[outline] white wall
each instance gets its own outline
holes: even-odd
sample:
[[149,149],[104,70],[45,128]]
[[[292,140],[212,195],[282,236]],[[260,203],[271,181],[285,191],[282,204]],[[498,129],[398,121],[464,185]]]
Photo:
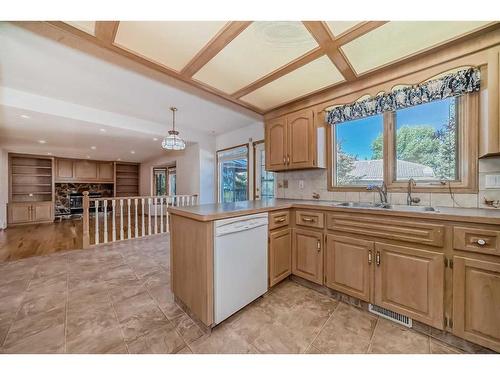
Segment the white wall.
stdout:
[[8,200],[8,154],[4,149],[0,148],[0,229],[6,228],[7,222],[7,212],[6,207]]
[[[264,125],[261,121],[248,126],[237,129],[233,131],[221,134],[216,137],[216,149],[219,150],[228,148],[244,144],[249,144],[249,166],[253,166],[254,162],[253,157],[253,142],[263,140],[264,138]],[[249,167],[249,199],[253,199],[253,167]],[[217,181],[215,180],[215,188],[217,189]],[[215,179],[218,177],[215,174]]]

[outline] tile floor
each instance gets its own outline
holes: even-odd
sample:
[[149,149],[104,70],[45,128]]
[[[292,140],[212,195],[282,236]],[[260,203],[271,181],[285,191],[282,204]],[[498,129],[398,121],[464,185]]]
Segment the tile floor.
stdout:
[[169,239],[167,234],[153,237],[105,245],[89,250],[72,251],[0,264],[0,353],[460,353],[455,348],[330,298],[291,281],[286,281],[215,328],[210,335],[205,335],[195,323],[174,303],[169,284]]

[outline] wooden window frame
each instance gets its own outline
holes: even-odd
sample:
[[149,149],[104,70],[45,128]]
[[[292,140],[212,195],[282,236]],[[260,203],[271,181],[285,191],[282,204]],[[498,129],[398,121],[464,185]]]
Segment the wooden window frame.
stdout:
[[[441,185],[436,182],[427,182],[417,181],[413,192],[448,192],[450,187],[454,193],[478,193],[478,151],[479,145],[478,136],[479,114],[479,93],[475,92],[458,97],[457,110],[457,120],[459,124],[458,133],[458,179]],[[384,112],[383,117],[384,128],[383,133],[384,141],[383,160],[384,180],[389,192],[407,192],[407,181],[396,181],[395,132],[394,112]],[[328,178],[327,187],[329,191],[338,192],[350,191],[355,192],[367,191],[367,186],[360,186],[352,185],[338,186],[334,185],[335,177],[335,154],[333,147],[335,143],[333,126],[327,126],[327,174]]]
[[218,150],[216,150],[216,193],[217,203],[221,203],[220,191],[219,186],[220,188],[219,154],[220,152],[227,151],[238,148],[245,147],[247,148],[247,189],[246,187],[247,193],[247,200],[251,199],[250,198],[250,181],[249,177],[250,169],[250,156],[249,143],[244,143],[246,144],[242,144]]

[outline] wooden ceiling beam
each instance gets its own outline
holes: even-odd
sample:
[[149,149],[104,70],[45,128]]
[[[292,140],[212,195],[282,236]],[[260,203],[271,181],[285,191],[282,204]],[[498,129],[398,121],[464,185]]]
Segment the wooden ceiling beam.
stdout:
[[335,44],[339,47],[350,42],[355,39],[360,37],[377,28],[387,23],[389,21],[367,21],[359,24],[353,27],[342,34],[335,40]]
[[119,25],[119,21],[96,21],[95,28],[95,37],[105,43],[110,44],[114,42]]
[[228,23],[198,52],[182,70],[181,74],[186,77],[191,77],[197,72],[213,58],[244,30],[253,22],[249,21],[233,21]]
[[321,21],[303,21],[304,25],[315,39],[319,45],[344,77],[347,81],[351,81],[357,78],[356,74],[349,62],[340,50],[334,38],[325,22]]
[[317,47],[283,66],[237,91],[230,96],[235,98],[239,98],[244,96],[273,81],[311,62],[324,55],[325,53],[321,47]]

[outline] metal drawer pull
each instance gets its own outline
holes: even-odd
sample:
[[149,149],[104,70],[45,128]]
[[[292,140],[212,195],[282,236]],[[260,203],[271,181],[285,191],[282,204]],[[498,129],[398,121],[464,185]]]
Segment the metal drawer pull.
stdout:
[[302,217],[302,220],[308,222],[314,222],[315,219],[314,218]]
[[371,264],[372,262],[372,252],[370,249],[368,252],[368,264]]
[[280,217],[282,218],[276,218],[275,221],[276,223],[283,222],[287,219],[284,217]]
[[317,243],[317,251],[320,252],[321,248],[321,242],[318,238]]
[[487,244],[487,241],[483,239],[478,239],[476,242],[479,246],[483,246]]
[[290,157],[288,154],[287,159],[287,163],[289,166],[290,162]]
[[284,155],[283,160],[283,164],[286,165],[286,158]]
[[380,253],[378,250],[376,253],[376,262],[377,266],[379,266],[381,261],[380,254]]

